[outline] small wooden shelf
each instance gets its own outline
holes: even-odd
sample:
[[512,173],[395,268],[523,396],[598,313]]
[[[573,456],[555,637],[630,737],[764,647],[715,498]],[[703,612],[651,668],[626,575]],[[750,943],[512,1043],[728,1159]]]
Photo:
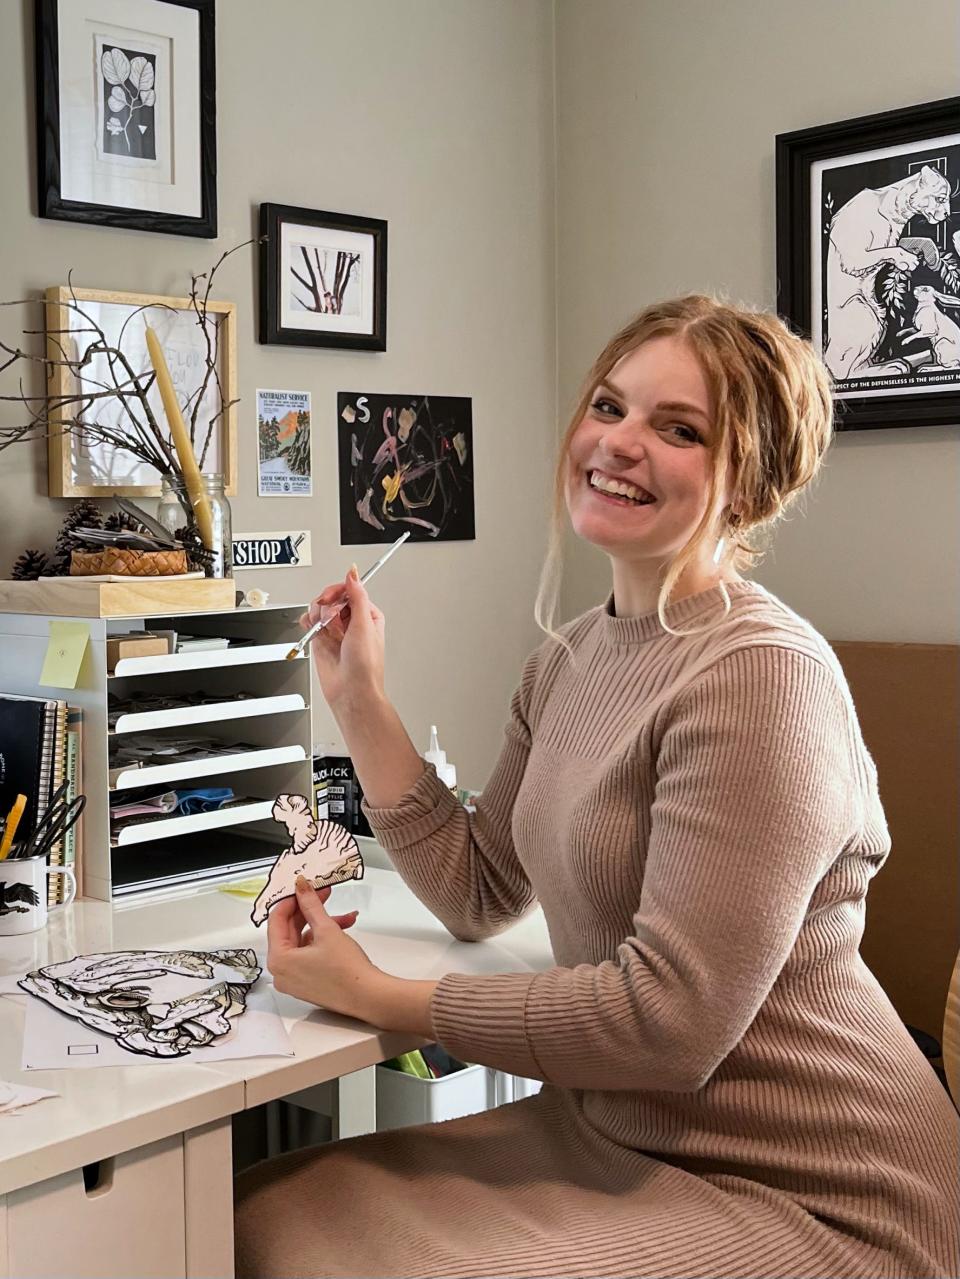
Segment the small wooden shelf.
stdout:
[[111,732],[113,736],[162,728],[232,720],[306,710],[306,703],[302,694],[286,694],[275,696],[209,703],[201,705],[177,707],[153,712],[133,712],[121,714]]
[[154,765],[126,770],[120,774],[111,790],[130,789],[186,779],[305,761],[308,755],[301,744],[279,747],[267,748],[214,755],[195,760],[165,765]]
[[160,819],[156,818],[125,825],[116,833],[115,847],[123,847],[203,830],[212,830],[270,819],[274,801],[266,800],[234,805],[213,811]]
[[[120,659],[107,678],[114,679],[151,674],[171,674],[193,670],[278,662],[285,662],[292,645],[288,642],[280,644],[253,645],[222,649],[205,650],[144,657]],[[302,655],[291,661],[305,660]]]

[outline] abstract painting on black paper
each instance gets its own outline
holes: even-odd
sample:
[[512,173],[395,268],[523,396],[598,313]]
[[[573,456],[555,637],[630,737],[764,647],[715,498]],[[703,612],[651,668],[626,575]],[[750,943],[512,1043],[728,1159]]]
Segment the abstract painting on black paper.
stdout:
[[472,421],[472,400],[468,397],[342,393],[337,394],[341,545],[393,542],[403,531],[409,531],[413,541],[472,540],[475,536]]

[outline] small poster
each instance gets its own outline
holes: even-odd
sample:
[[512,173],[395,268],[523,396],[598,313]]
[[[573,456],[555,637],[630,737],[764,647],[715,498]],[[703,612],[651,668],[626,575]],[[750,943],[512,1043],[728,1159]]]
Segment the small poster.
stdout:
[[312,496],[311,451],[311,392],[258,389],[256,393],[258,424],[258,496]]
[[338,393],[338,447],[341,544],[393,543],[400,534],[409,530],[413,541],[473,540],[475,536],[472,419],[472,400],[468,397]]

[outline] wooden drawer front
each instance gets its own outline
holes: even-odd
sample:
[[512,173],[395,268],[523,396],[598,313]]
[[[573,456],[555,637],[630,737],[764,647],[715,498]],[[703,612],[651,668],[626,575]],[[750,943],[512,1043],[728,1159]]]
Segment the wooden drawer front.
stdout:
[[102,1162],[98,1184],[87,1192],[81,1168],[8,1194],[6,1202],[7,1256],[0,1256],[0,1273],[23,1279],[141,1279],[182,1279],[185,1275],[185,1216],[183,1135],[177,1135]]

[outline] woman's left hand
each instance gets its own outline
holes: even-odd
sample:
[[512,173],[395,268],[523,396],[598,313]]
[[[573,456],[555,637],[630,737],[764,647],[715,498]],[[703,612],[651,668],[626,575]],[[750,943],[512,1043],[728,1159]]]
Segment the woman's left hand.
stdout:
[[329,887],[317,892],[302,876],[297,882],[296,898],[284,898],[271,909],[267,922],[268,942],[267,967],[273,976],[275,988],[281,992],[336,1012],[364,1019],[371,989],[382,973],[374,966],[358,943],[344,932],[356,921],[357,911],[341,916],[330,916],[323,905],[330,893]]

